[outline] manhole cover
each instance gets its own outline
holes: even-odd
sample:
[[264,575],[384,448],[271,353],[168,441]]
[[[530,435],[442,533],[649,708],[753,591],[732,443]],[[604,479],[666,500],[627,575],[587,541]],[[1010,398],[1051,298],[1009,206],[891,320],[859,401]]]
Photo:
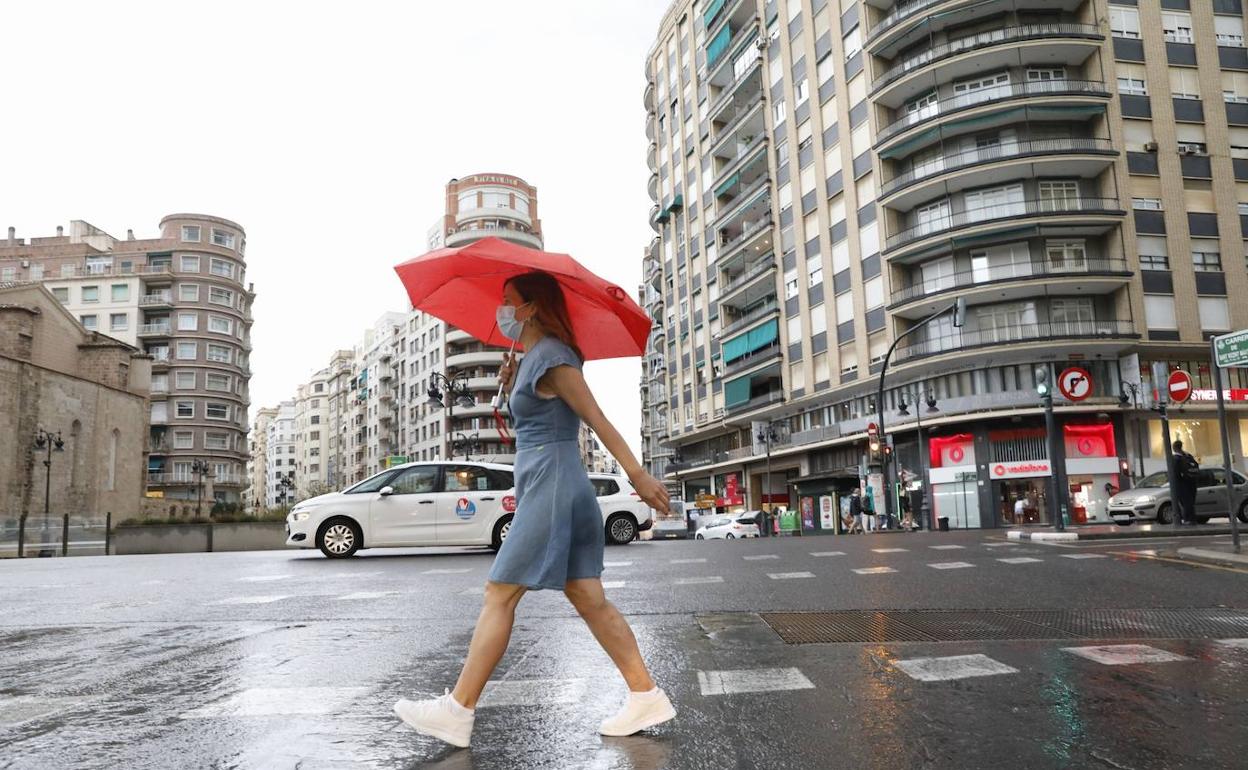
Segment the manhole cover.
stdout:
[[877,612],[850,611],[846,612],[813,612],[767,613],[760,616],[786,643],[795,644],[830,642],[882,642],[905,641],[933,641],[934,638],[891,617],[889,613]]

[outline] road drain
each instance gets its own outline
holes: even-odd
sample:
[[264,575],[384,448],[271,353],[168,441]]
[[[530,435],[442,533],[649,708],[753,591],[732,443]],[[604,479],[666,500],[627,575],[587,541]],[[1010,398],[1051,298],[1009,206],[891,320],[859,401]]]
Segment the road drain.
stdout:
[[966,611],[867,611],[759,613],[761,617],[787,644],[877,642],[1066,639],[1226,638],[1248,636],[1248,612],[1219,608],[1203,609],[988,610]]

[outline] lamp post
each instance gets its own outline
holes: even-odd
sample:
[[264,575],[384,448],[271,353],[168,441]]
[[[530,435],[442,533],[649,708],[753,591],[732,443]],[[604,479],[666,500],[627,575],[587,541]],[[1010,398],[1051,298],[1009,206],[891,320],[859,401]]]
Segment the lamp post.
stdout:
[[[465,408],[469,408],[475,405],[475,400],[471,395],[468,388],[468,376],[466,371],[450,377],[440,372],[433,372],[431,376],[431,384],[427,392],[428,397],[426,404],[436,409],[447,408],[447,425],[444,433],[450,435],[453,424],[453,410],[456,403]],[[454,442],[448,442],[449,460],[454,458]]]
[[1127,391],[1119,396],[1120,407],[1126,409],[1129,405],[1136,410],[1135,433],[1137,457],[1139,469],[1139,479],[1145,475],[1144,462],[1142,427],[1138,412],[1141,407],[1139,399],[1140,395],[1140,387],[1139,383],[1122,381],[1120,386]]
[[[52,551],[46,547],[47,543],[50,512],[50,477],[53,452],[64,452],[64,441],[59,430],[54,434],[39,427],[34,440],[34,449],[45,452],[45,457],[42,462],[45,467],[45,504],[43,521],[41,533],[41,545],[46,546],[40,550],[40,556],[52,556]],[[23,513],[20,518],[19,525],[19,537],[18,554],[20,558],[23,554],[25,525],[28,514]]]
[[[769,421],[765,427],[760,427],[756,436],[757,441],[764,443],[766,454],[766,474],[760,502],[766,503],[766,499],[769,494],[771,470],[770,451],[772,443],[777,438],[773,423]],[[772,511],[770,504],[766,504],[764,508],[763,525],[759,536],[766,537],[770,536]]]
[[[916,437],[919,457],[920,479],[922,486],[919,514],[919,526],[931,529],[928,519],[930,508],[929,498],[928,467],[928,454],[925,448],[923,439],[922,416],[923,410],[918,403],[920,396],[926,405],[928,415],[938,413],[937,402],[934,390],[920,385],[914,396],[916,424]],[[903,392],[900,397],[899,415],[908,416],[908,396]]]
[[476,453],[480,453],[480,442],[479,433],[474,433],[468,436],[462,432],[457,432],[455,440],[452,445],[456,448],[463,448],[465,459],[471,461],[471,454]]
[[1045,427],[1047,443],[1047,451],[1051,471],[1049,485],[1053,509],[1049,512],[1053,519],[1056,530],[1064,531],[1069,497],[1069,490],[1065,481],[1064,468],[1065,463],[1063,443],[1058,433],[1055,418],[1049,364],[1036,366],[1034,372],[1037,390],[1045,413]]
[[286,476],[279,476],[277,483],[277,489],[280,495],[279,501],[280,505],[287,505],[290,491],[295,487],[294,472],[292,469]]
[[197,459],[192,462],[191,469],[196,478],[197,496],[196,516],[199,517],[202,511],[202,497],[203,481],[205,477],[212,478],[214,475],[208,462],[201,459]]

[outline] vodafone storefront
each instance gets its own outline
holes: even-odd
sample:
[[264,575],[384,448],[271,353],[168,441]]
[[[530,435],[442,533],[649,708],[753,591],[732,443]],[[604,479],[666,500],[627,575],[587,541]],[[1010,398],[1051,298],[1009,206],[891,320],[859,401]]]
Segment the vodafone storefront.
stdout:
[[[992,495],[998,510],[997,518],[1000,526],[1042,525],[1053,524],[1056,506],[1050,500],[1049,487],[1053,469],[1049,460],[1043,427],[989,431],[994,457],[1027,456],[1038,459],[999,460],[988,463]],[[1111,522],[1107,507],[1109,498],[1118,491],[1120,470],[1113,423],[1070,423],[1062,426],[1069,513],[1071,524]]]

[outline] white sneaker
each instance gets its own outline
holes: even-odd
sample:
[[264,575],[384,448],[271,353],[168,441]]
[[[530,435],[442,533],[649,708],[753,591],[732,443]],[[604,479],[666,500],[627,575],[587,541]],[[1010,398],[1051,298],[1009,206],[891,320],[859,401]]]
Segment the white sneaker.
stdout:
[[676,715],[675,708],[663,690],[656,688],[652,693],[640,693],[630,692],[623,708],[614,716],[602,722],[599,731],[604,736],[627,736],[673,719]]
[[418,732],[438,739],[457,747],[465,748],[469,746],[476,712],[460,705],[446,689],[443,696],[433,699],[418,701],[403,699],[396,702],[393,708],[397,715],[408,725]]

